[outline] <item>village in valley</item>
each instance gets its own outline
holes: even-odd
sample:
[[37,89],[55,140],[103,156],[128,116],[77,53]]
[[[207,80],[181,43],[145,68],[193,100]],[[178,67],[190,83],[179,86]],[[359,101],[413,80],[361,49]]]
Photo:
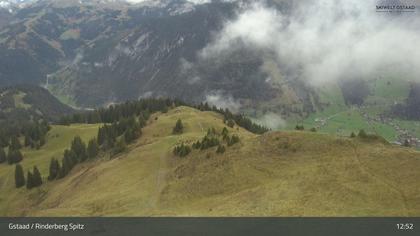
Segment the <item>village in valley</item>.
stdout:
[[[355,112],[359,113],[368,126],[370,131],[376,134],[381,135],[381,131],[377,127],[377,123],[391,128],[394,132],[393,138],[389,137],[387,140],[392,144],[397,145],[414,147],[420,150],[420,138],[416,132],[415,128],[420,129],[420,122],[413,122],[413,129],[408,129],[400,124],[399,120],[397,120],[384,114],[375,115],[367,112],[369,106],[362,106],[358,107],[354,107],[350,108],[351,112]],[[317,130],[321,130],[324,129],[330,125],[330,122],[335,122],[334,119],[336,117],[344,114],[349,111],[349,110],[345,111],[342,111],[324,118],[318,118],[320,117],[314,119],[314,125]],[[344,124],[338,127],[335,131],[338,136],[348,136],[349,130],[345,128]]]

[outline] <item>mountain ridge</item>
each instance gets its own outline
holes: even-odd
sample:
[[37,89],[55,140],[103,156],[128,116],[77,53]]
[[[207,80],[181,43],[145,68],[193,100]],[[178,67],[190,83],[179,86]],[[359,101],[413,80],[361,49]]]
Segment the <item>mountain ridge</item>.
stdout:
[[31,120],[35,120],[44,119],[50,121],[58,120],[61,116],[68,115],[76,111],[60,102],[45,89],[37,86],[27,85],[14,85],[16,86],[4,87],[0,87],[0,122],[16,123],[20,122],[25,122]]

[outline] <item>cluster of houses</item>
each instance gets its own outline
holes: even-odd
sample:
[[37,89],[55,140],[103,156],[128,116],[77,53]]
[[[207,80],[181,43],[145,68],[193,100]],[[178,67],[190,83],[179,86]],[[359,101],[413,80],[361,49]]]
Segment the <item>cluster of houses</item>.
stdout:
[[[400,127],[400,125],[392,119],[383,115],[375,116],[371,116],[361,109],[360,108],[360,113],[364,119],[368,122],[369,125],[374,125],[374,123],[380,123],[388,125],[392,127],[397,133],[397,135],[392,143],[398,145],[408,145],[414,147],[420,148],[420,138],[419,138],[415,136],[408,130]],[[316,118],[315,121],[317,125],[317,129],[321,128],[326,125],[327,125],[328,121],[331,117],[327,117],[329,118]],[[418,125],[420,126],[420,122]],[[337,132],[339,131],[338,129]]]
[[398,135],[397,134],[396,140],[392,142],[393,144],[400,145],[408,145],[414,147],[420,148],[420,138],[417,137],[413,135],[406,129],[400,127],[398,123],[394,122],[391,118],[381,115],[377,117],[373,117],[369,116],[366,112],[361,111],[362,116],[367,120],[370,125],[372,121],[373,122],[376,122],[389,125],[390,126],[396,131]]
[[401,145],[408,145],[414,147],[420,148],[420,139],[416,137],[414,137],[409,134],[405,135],[399,135],[398,137],[398,141],[393,142],[394,144]]

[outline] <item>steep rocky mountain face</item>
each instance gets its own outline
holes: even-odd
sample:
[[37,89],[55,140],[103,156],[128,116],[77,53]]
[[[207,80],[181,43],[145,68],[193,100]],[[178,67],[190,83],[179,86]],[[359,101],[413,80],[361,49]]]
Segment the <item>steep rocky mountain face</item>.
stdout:
[[5,9],[1,9],[0,7],[0,29],[7,25],[11,22],[12,18],[12,14],[7,10]]
[[[198,83],[194,86],[188,81],[189,77],[186,70],[190,61],[194,61],[198,50],[204,47],[209,39],[212,30],[216,30],[223,16],[229,14],[230,9],[222,6],[206,6],[184,13],[179,14],[175,11],[169,11],[172,7],[164,8],[149,8],[130,9],[125,12],[115,12],[121,20],[114,20],[98,25],[93,22],[91,34],[95,38],[93,42],[79,51],[80,62],[69,66],[57,73],[51,83],[64,81],[75,82],[69,87],[75,95],[76,103],[90,105],[133,99],[144,96],[181,96],[185,94],[187,98],[200,96],[200,92],[206,87],[206,83]],[[92,87],[89,91],[81,89],[86,87]],[[250,66],[256,62],[249,62]],[[108,29],[107,34],[103,33]],[[98,32],[101,36],[97,37]]]
[[[243,104],[247,107],[257,106],[258,102],[281,101],[275,106],[282,106],[287,102],[287,109],[298,112],[315,110],[316,97],[310,87],[300,81],[296,81],[276,87],[269,83],[269,75],[260,69],[263,65],[263,58],[257,49],[244,47],[244,50],[232,52],[229,56],[208,58],[201,57],[202,51],[215,37],[226,21],[235,17],[242,1],[215,1],[205,4],[194,4],[190,1],[177,0],[144,2],[136,5],[112,1],[75,1],[67,0],[54,1],[42,0],[31,4],[13,14],[16,20],[4,27],[0,32],[0,84],[5,85],[25,83],[42,84],[59,97],[75,105],[83,107],[92,107],[144,97],[155,96],[175,97],[194,102],[214,100],[226,102],[231,109]],[[281,4],[275,7],[286,8]]]
[[[15,20],[1,31],[0,36],[0,49],[1,53],[0,62],[0,83],[3,85],[25,83],[39,84],[45,81],[46,75],[59,69],[68,60],[75,57],[77,49],[83,45],[84,39],[73,39],[74,35],[79,35],[79,30],[83,38],[88,35],[92,26],[88,23],[94,19],[98,19],[97,14],[99,10],[92,10],[93,6],[84,6],[70,5],[67,7],[57,8],[60,1],[38,1],[19,10],[14,14]],[[80,28],[72,30],[76,26],[80,26]],[[82,23],[85,27],[81,27]]]

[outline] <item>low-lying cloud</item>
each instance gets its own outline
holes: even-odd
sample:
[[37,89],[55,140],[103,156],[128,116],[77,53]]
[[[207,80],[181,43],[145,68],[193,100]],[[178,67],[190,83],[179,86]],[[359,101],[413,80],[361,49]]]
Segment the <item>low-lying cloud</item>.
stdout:
[[[368,79],[380,76],[391,76],[413,80],[420,80],[420,25],[419,8],[412,12],[393,13],[376,11],[376,5],[385,1],[365,0],[311,0],[295,1],[289,0],[291,8],[286,11],[282,11],[265,2],[257,1],[243,5],[234,19],[226,22],[222,30],[215,35],[214,40],[201,51],[199,55],[203,59],[223,57],[233,51],[245,48],[253,48],[261,51],[262,57],[277,64],[285,77],[290,73],[313,84],[318,84],[322,82],[353,78]],[[403,4],[413,4],[420,6],[417,1],[404,1]]]
[[256,118],[255,121],[256,122],[272,130],[277,130],[285,127],[286,125],[286,121],[278,114],[272,112],[268,112],[261,116]]
[[[211,2],[211,0],[186,0],[184,1],[189,2],[195,4],[203,4]],[[126,0],[127,2],[134,3],[151,2],[156,2],[160,0]]]
[[206,95],[205,100],[208,104],[212,106],[217,106],[215,107],[226,109],[226,108],[235,113],[237,113],[241,107],[241,104],[237,101],[230,95],[228,94],[224,94],[223,91],[217,90],[218,91],[213,91]]

